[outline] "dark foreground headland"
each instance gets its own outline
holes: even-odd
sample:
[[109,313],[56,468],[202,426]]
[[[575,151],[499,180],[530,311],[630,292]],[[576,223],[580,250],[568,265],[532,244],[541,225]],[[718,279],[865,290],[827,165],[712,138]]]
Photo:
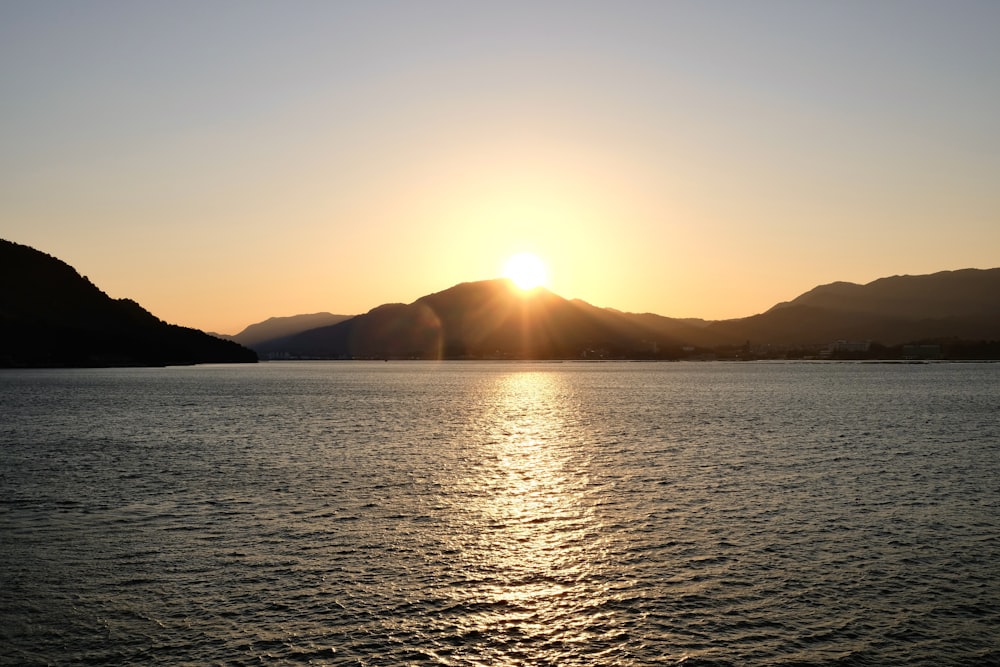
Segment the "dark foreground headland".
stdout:
[[234,342],[217,338],[198,330],[164,323],[131,299],[112,299],[65,262],[29,247],[0,239],[0,367],[81,367],[182,365],[202,363],[250,363],[258,361],[256,353]]

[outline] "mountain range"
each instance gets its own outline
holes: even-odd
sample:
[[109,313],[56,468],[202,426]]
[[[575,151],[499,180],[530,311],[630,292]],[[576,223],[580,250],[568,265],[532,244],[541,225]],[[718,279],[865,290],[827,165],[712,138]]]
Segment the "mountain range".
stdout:
[[217,338],[198,330],[164,323],[132,300],[111,298],[66,263],[32,248],[0,239],[0,367],[158,366],[216,362],[257,362],[257,355],[253,351],[233,342]]
[[530,358],[630,357],[657,346],[657,337],[665,344],[678,344],[697,327],[685,321],[655,316],[639,316],[598,308],[581,301],[569,301],[544,289],[524,293],[509,281],[500,279],[460,284],[444,291],[425,296],[410,304],[385,304],[366,313],[335,324],[257,344],[254,349],[267,356],[346,358]]
[[863,285],[841,282],[823,285],[752,317],[718,321],[672,318],[651,314],[627,313],[557,296],[542,287],[525,293],[505,279],[465,283],[422,297],[411,304],[385,304],[359,316],[296,332],[287,326],[278,337],[246,343],[265,358],[502,358],[527,359],[632,358],[669,359],[719,357],[740,358],[822,356],[833,350],[837,356],[889,357],[905,355],[904,344],[938,345],[956,357],[998,356],[1000,346],[1000,273],[1000,269],[968,269],[916,276],[894,276]]
[[250,325],[238,334],[232,335],[213,333],[211,335],[234,341],[250,348],[312,329],[332,325],[351,318],[349,315],[336,315],[326,312],[282,317],[272,317],[262,322]]
[[70,366],[149,365],[254,361],[258,358],[399,359],[657,359],[847,357],[896,358],[907,356],[907,346],[920,345],[921,354],[946,358],[1000,358],[1000,268],[945,271],[928,275],[886,277],[864,285],[840,282],[820,286],[752,317],[715,321],[623,312],[563,298],[543,288],[524,292],[505,279],[463,283],[405,304],[387,303],[358,316],[323,313],[270,318],[228,337],[164,323],[130,299],[111,299],[66,263],[27,246],[0,240],[0,366]]

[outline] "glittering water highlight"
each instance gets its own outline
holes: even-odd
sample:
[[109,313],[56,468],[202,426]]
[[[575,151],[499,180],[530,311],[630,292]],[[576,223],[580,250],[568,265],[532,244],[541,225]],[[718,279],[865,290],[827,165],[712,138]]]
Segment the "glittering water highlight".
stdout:
[[12,664],[576,665],[988,664],[1000,662],[1000,583],[995,575],[1000,559],[1000,365],[940,364],[316,363],[155,369],[3,371],[0,379],[0,663]]

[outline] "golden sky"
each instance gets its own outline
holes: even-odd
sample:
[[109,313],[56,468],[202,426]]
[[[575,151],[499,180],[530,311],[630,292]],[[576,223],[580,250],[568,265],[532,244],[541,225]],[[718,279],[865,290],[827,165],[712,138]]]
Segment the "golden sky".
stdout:
[[0,7],[0,236],[63,258],[113,297],[131,297],[165,321],[229,334],[272,316],[324,311],[354,315],[386,302],[407,302],[465,281],[497,277],[510,254],[530,250],[546,261],[553,292],[628,311],[714,319],[752,315],[820,284],[1000,264],[1000,2],[865,2],[251,2],[208,2],[7,2]]

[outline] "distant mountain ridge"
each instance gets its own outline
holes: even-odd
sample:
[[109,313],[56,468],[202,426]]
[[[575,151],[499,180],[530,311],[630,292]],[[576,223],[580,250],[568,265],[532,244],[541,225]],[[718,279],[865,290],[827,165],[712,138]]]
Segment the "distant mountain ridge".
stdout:
[[218,337],[234,341],[240,344],[251,348],[262,343],[273,341],[309,330],[332,325],[351,318],[349,315],[337,315],[326,312],[280,317],[272,317],[262,322],[250,325],[236,335],[214,334]]
[[444,291],[425,296],[410,304],[387,304],[340,323],[257,345],[255,349],[265,357],[376,358],[485,358],[489,359],[647,357],[661,346],[675,346],[699,328],[687,322],[653,315],[634,316],[592,306],[581,301],[569,301],[541,288],[526,294],[504,279],[461,283]]
[[947,271],[924,275],[887,277],[862,285],[844,282],[837,282],[816,287],[791,301],[778,304],[764,313],[750,317],[713,323],[708,328],[731,341],[748,340],[773,344],[798,345],[814,344],[841,339],[868,340],[890,345],[935,338],[952,338],[968,340],[1000,340],[1000,268]]
[[232,342],[218,339],[197,330],[164,323],[130,299],[112,299],[66,263],[30,247],[0,239],[0,367],[32,367],[166,365],[217,362],[256,362],[255,352]]
[[821,286],[752,317],[718,321],[670,318],[648,313],[637,314],[596,307],[579,300],[567,300],[541,288],[527,296],[503,280],[464,283],[406,304],[383,304],[364,314],[332,324],[252,344],[263,356],[305,358],[684,358],[727,347],[773,347],[781,349],[822,349],[839,340],[867,341],[889,346],[931,339],[1000,341],[1000,268],[946,271],[928,275],[882,278],[866,285],[842,282]]
[[983,270],[967,269],[912,276],[897,276],[881,278],[864,285],[845,282],[837,282],[816,287],[791,301],[775,305],[771,310],[800,305],[822,308],[839,312],[869,312],[915,320],[919,319],[978,316],[983,314],[984,305],[988,307],[997,304],[997,287],[1000,282],[1000,268]]
[[718,321],[670,318],[650,313],[634,314],[565,299],[541,287],[526,293],[504,279],[462,283],[407,304],[389,302],[356,317],[323,313],[270,318],[223,340],[196,330],[166,324],[129,299],[111,299],[66,263],[27,246],[0,240],[0,366],[73,366],[148,365],[257,361],[255,351],[266,358],[390,359],[566,359],[799,358],[837,349],[899,359],[905,343],[921,343],[926,348],[941,347],[941,358],[1000,358],[1000,268],[945,271],[926,275],[885,277],[864,285],[840,282],[821,285],[752,317]]

